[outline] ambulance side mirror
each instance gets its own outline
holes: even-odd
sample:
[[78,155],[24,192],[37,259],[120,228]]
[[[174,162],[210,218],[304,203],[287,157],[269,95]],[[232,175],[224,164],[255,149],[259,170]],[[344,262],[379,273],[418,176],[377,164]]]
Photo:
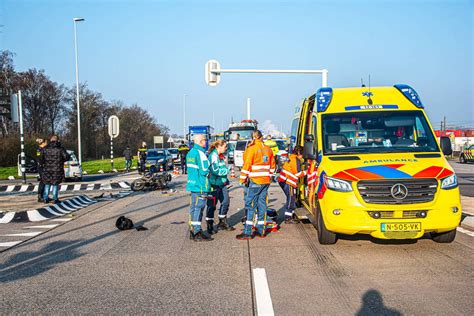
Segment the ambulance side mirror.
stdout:
[[314,146],[314,135],[310,134],[306,134],[304,138],[303,157],[306,159],[315,159]]
[[440,143],[441,149],[444,155],[448,155],[446,156],[452,155],[453,151],[452,150],[452,146],[450,138],[446,136],[441,136],[440,139]]

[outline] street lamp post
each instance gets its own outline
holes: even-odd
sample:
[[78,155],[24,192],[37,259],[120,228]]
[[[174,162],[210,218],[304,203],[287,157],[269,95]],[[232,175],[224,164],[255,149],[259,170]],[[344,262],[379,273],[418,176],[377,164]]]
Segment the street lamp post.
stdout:
[[80,117],[80,105],[79,86],[79,82],[78,61],[78,57],[77,38],[76,23],[79,22],[86,20],[83,18],[75,18],[73,19],[74,29],[74,34],[75,52],[75,56],[76,78],[76,95],[77,111],[77,115],[78,137],[78,157],[79,165],[82,165],[82,160],[81,139]]
[[183,96],[183,137],[186,138],[186,99],[187,95],[185,93]]

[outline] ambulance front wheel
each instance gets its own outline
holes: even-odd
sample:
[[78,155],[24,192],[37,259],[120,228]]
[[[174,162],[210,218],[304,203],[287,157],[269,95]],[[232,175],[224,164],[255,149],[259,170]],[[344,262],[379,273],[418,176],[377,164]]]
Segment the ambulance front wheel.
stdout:
[[324,245],[335,244],[337,240],[337,236],[336,233],[334,233],[328,230],[327,229],[324,223],[324,220],[322,216],[320,208],[319,207],[317,214],[317,230],[318,240],[320,244]]
[[456,229],[450,231],[442,233],[432,233],[432,238],[435,242],[442,243],[449,243],[453,242],[456,236]]
[[464,155],[461,154],[459,159],[460,163],[466,163],[466,159],[465,159]]

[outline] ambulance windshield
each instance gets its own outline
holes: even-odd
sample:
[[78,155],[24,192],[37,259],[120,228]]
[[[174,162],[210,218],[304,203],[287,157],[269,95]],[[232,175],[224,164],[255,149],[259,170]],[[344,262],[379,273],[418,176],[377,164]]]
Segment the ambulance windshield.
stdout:
[[323,148],[325,154],[347,154],[376,153],[411,152],[439,152],[438,145],[422,111],[370,111],[366,112],[328,114],[322,115],[323,129]]

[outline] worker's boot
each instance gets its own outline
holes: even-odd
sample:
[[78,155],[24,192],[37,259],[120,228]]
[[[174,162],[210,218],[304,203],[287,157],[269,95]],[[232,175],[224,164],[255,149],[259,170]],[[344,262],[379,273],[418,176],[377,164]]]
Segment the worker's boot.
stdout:
[[228,225],[227,220],[227,218],[219,218],[219,222],[217,228],[219,230],[233,231],[236,229],[233,227]]
[[212,220],[208,220],[207,223],[207,233],[210,235],[217,233],[218,232],[214,230],[214,221]]
[[199,232],[193,235],[193,240],[197,242],[206,241],[212,241],[213,239],[212,237],[201,231],[199,231]]

